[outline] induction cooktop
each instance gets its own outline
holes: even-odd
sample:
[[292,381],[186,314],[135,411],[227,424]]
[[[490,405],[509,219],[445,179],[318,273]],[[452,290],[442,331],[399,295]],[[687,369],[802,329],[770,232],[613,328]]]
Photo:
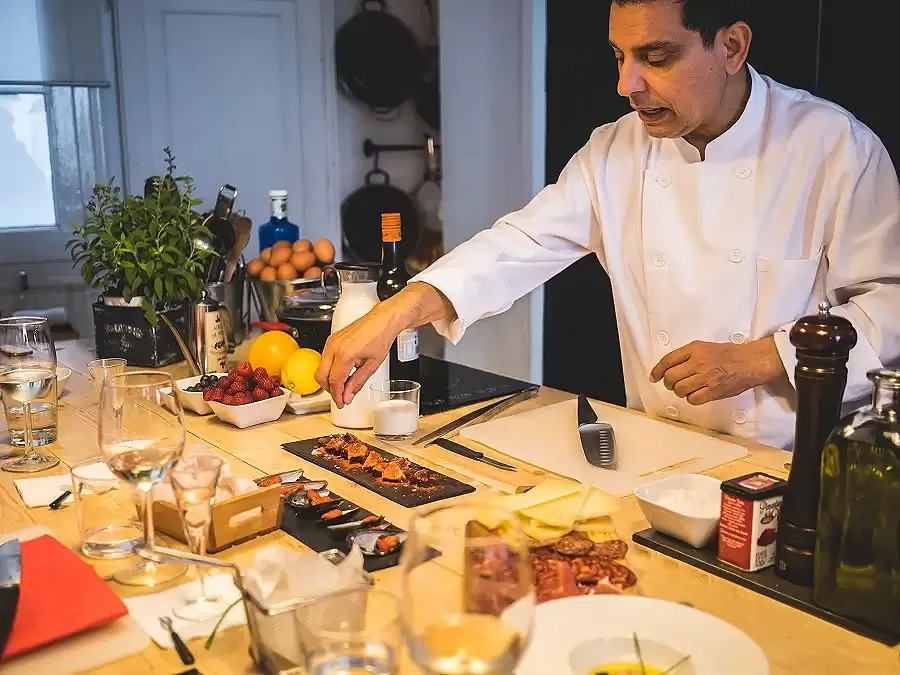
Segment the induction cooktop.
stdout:
[[420,373],[419,377],[421,385],[420,414],[427,415],[438,413],[476,403],[514,394],[537,385],[437,358],[421,355],[419,359],[420,363]]

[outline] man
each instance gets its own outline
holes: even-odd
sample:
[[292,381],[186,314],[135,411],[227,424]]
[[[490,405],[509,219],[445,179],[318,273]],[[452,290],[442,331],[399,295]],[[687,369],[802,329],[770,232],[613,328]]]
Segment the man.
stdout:
[[851,354],[845,404],[854,405],[871,390],[866,371],[896,362],[900,348],[900,187],[886,149],[870,130],[838,106],[764,78],[746,63],[752,34],[735,0],[612,0],[609,37],[619,68],[618,90],[636,111],[598,129],[562,172],[557,183],[544,188],[524,209],[506,216],[435,263],[402,292],[328,340],[317,378],[340,406],[352,399],[386,354],[393,339],[403,329],[432,322],[441,334],[455,342],[472,322],[500,312],[588,252],[596,254],[611,278],[617,316],[629,407],[783,447],[792,443],[795,353],[787,334],[793,323],[825,298],[856,327],[860,340]]

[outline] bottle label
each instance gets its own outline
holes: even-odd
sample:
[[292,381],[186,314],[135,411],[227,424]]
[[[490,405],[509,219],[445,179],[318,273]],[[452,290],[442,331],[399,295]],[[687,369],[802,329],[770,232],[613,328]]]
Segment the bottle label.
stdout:
[[398,361],[403,362],[413,361],[419,357],[418,336],[417,329],[407,329],[400,333],[397,338],[397,351]]
[[382,238],[382,242],[387,243],[400,242],[402,238],[401,229],[401,215],[398,213],[384,213],[381,218]]
[[271,212],[273,217],[277,219],[286,218],[287,216],[287,197],[271,197]]

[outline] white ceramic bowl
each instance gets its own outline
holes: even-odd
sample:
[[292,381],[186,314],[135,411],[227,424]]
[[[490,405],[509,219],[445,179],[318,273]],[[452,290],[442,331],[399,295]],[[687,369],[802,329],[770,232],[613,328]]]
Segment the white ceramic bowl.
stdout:
[[58,365],[56,369],[58,390],[58,396],[62,396],[68,381],[72,373],[71,369],[64,366]]
[[[721,481],[701,474],[687,474],[672,476],[656,481],[638,486],[634,492],[642,511],[653,529],[683,541],[696,548],[702,548],[708,544],[716,532],[720,517]],[[660,504],[660,498],[666,491],[680,489],[694,491],[707,495],[714,507],[705,517],[697,513],[691,513],[687,510],[678,510]]]
[[290,392],[281,387],[283,395],[239,406],[231,406],[212,401],[207,403],[218,418],[239,428],[245,428],[279,419],[286,407]]
[[[194,412],[200,415],[208,415],[214,412],[203,398],[203,392],[190,392],[186,391],[187,388],[196,384],[200,381],[201,376],[194,376],[181,379],[175,381],[175,390],[183,408]],[[220,377],[224,377],[228,373],[208,373]]]
[[[633,638],[619,637],[604,637],[581,643],[570,652],[569,664],[575,675],[593,675],[601,665],[637,661],[638,659]],[[679,662],[686,655],[665,644],[638,636],[641,651],[640,655],[645,665],[663,671]],[[673,671],[672,675],[695,675],[692,665],[689,660]]]

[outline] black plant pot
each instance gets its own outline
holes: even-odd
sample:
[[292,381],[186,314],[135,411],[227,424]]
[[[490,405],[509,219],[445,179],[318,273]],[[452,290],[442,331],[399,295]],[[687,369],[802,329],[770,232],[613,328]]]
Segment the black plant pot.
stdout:
[[[160,319],[155,327],[148,322],[141,307],[112,306],[104,304],[101,300],[93,305],[94,324],[97,358],[125,358],[130,366],[157,368],[183,361],[184,357],[171,330]],[[186,334],[187,316],[187,309],[183,304],[163,310],[158,310],[157,314],[165,314],[175,327]]]

